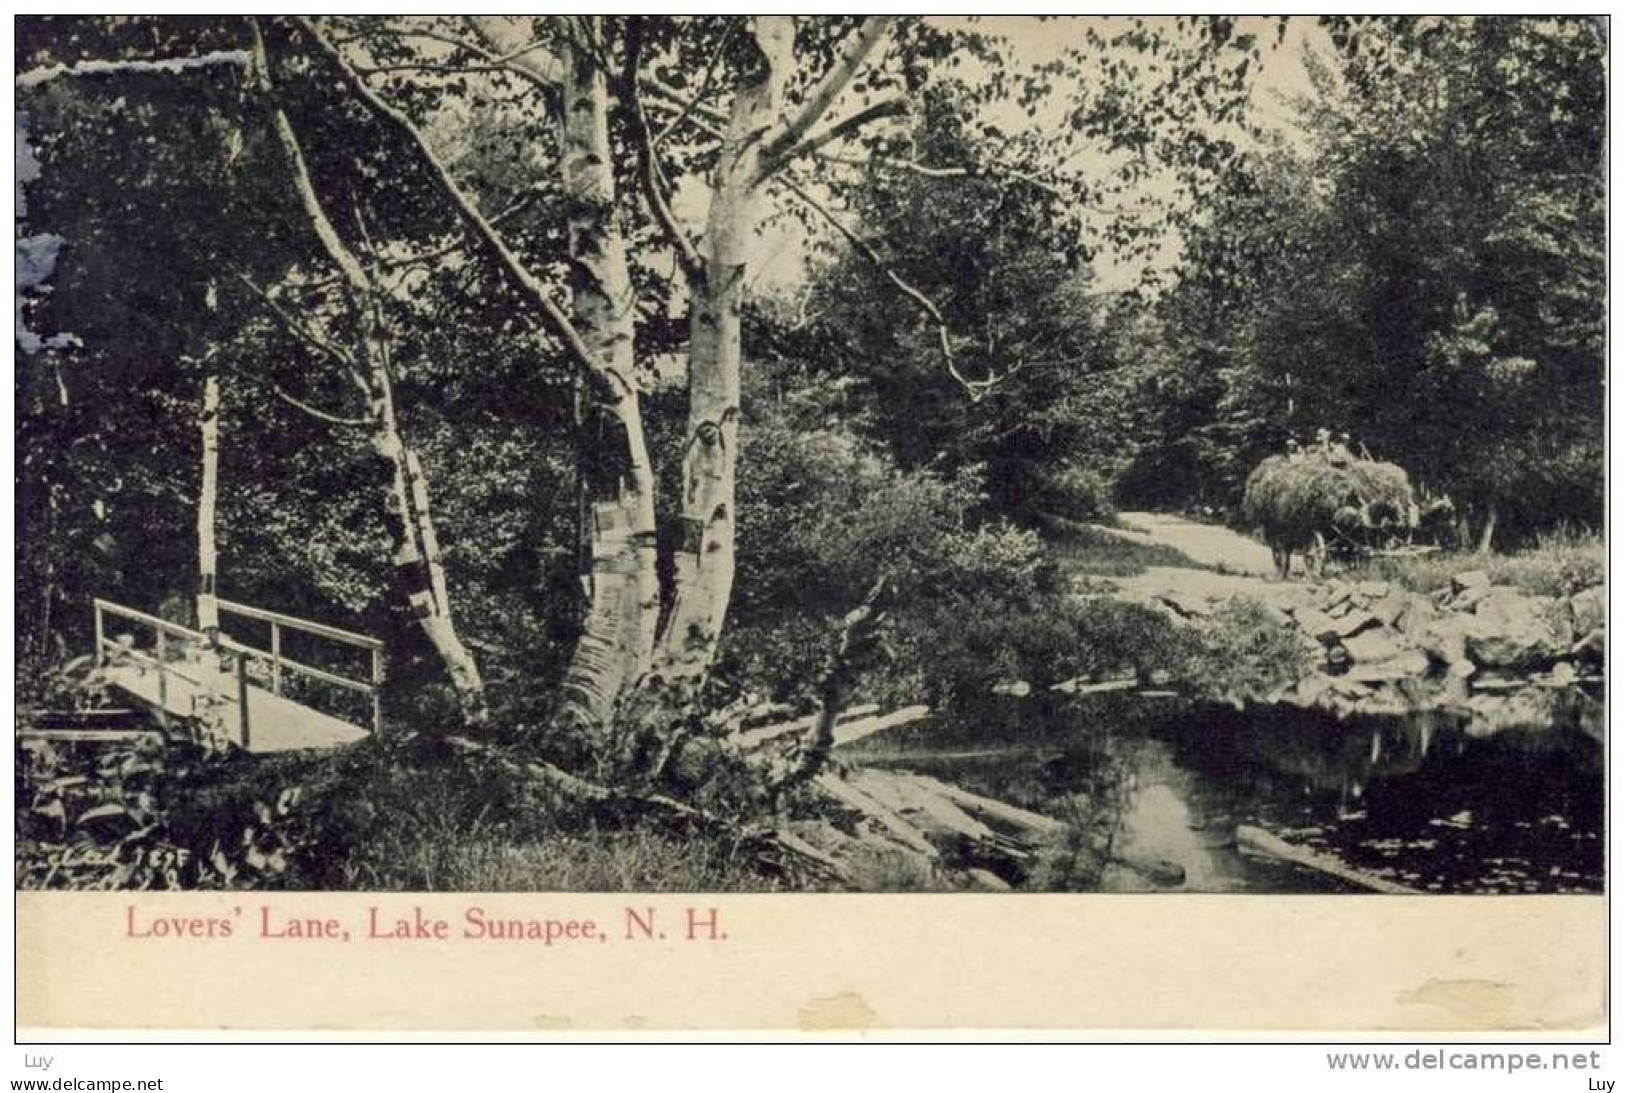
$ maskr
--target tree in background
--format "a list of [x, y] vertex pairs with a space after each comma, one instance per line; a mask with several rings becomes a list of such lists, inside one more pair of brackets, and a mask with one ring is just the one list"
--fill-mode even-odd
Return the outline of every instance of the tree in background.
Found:
[[[1163, 450], [1171, 471], [1183, 459], [1232, 504], [1246, 468], [1293, 433], [1305, 438], [1320, 426], [1349, 433], [1376, 453], [1405, 465], [1424, 488], [1453, 496], [1473, 541], [1487, 548], [1499, 522], [1521, 536], [1568, 519], [1596, 525], [1601, 514], [1603, 232], [1603, 44], [1584, 20], [1374, 19], [1331, 22], [1334, 54], [1309, 61], [1313, 92], [1297, 105], [1309, 146], [1297, 150], [1286, 142], [1251, 155], [1250, 180], [1222, 198], [1192, 242], [1189, 267], [1163, 306], [1167, 354], [1148, 388], [1155, 398], [1172, 389], [1184, 413], [1165, 418]], [[1132, 479], [1138, 491], [1152, 475], [1142, 467]]]

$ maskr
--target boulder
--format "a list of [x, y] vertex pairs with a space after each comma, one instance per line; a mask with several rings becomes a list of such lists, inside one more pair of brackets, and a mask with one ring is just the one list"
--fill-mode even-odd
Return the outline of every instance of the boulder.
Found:
[[1378, 600], [1389, 595], [1391, 591], [1391, 585], [1387, 581], [1374, 580], [1359, 582], [1356, 587], [1357, 593], [1368, 601]]
[[1390, 590], [1372, 600], [1369, 610], [1370, 614], [1385, 626], [1394, 627], [1412, 609], [1412, 598], [1403, 592]]
[[1361, 609], [1351, 609], [1347, 613], [1336, 619], [1336, 632], [1338, 637], [1345, 639], [1374, 627], [1381, 627], [1379, 620], [1369, 612]]
[[1204, 618], [1213, 614], [1214, 608], [1205, 596], [1177, 589], [1173, 589], [1156, 594], [1155, 600], [1165, 605], [1182, 618]]
[[1399, 635], [1385, 628], [1367, 630], [1344, 639], [1342, 644], [1354, 662], [1363, 663], [1391, 660], [1406, 652], [1414, 651]]
[[1475, 670], [1474, 663], [1467, 653], [1466, 640], [1472, 622], [1468, 616], [1444, 615], [1427, 620], [1425, 625], [1417, 625], [1407, 636], [1431, 658], [1446, 667], [1449, 675], [1462, 678], [1472, 675]]
[[1405, 642], [1394, 632], [1383, 628], [1366, 630], [1345, 640], [1342, 645], [1353, 661], [1347, 674], [1348, 678], [1363, 681], [1393, 681], [1424, 675], [1427, 671], [1429, 663], [1427, 655]]
[[1322, 595], [1320, 606], [1323, 610], [1329, 611], [1348, 601], [1352, 594], [1352, 589], [1345, 583], [1341, 581], [1332, 581], [1326, 587]]
[[1567, 651], [1567, 646], [1560, 643], [1537, 599], [1512, 588], [1495, 588], [1477, 603], [1465, 636], [1467, 656], [1480, 666], [1500, 669], [1521, 670], [1540, 666]]
[[1470, 589], [1491, 587], [1491, 578], [1486, 570], [1466, 570], [1453, 575], [1451, 579], [1451, 593], [1458, 595]]
[[1606, 630], [1600, 627], [1591, 631], [1583, 638], [1571, 647], [1570, 655], [1589, 663], [1602, 664], [1606, 659]]
[[1330, 616], [1314, 608], [1303, 608], [1296, 611], [1295, 618], [1298, 625], [1306, 635], [1318, 641], [1328, 642], [1337, 638], [1339, 623]]
[[1608, 606], [1606, 591], [1603, 586], [1594, 586], [1574, 594], [1569, 601], [1569, 607], [1575, 634], [1585, 634], [1606, 627]]
[[1492, 586], [1483, 585], [1469, 587], [1454, 595], [1450, 601], [1450, 606], [1455, 610], [1465, 612], [1475, 610], [1478, 604], [1492, 595]]

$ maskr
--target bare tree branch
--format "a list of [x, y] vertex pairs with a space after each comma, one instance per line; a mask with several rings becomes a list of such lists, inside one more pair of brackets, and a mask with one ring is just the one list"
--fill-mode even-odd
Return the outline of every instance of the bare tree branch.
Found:
[[321, 354], [335, 360], [353, 373], [359, 368], [352, 354], [291, 314], [278, 303], [272, 294], [264, 289], [245, 273], [233, 267], [234, 274], [262, 303], [284, 328]]
[[788, 178], [780, 176], [773, 181], [815, 212], [841, 235], [932, 323], [947, 370], [952, 378], [967, 392], [973, 402], [978, 401], [994, 388], [1022, 369], [1019, 364], [1005, 373], [992, 375], [982, 379], [970, 379], [960, 370], [954, 352], [949, 324], [938, 306], [930, 297], [903, 278], [869, 241], [861, 237], [802, 187]]
[[1028, 185], [1062, 199], [1071, 199], [1069, 195], [1055, 183], [1022, 171], [1000, 165], [974, 165], [947, 167], [934, 167], [916, 161], [884, 155], [876, 155], [865, 158], [850, 157], [815, 149], [805, 149], [802, 154], [810, 152], [823, 161], [861, 169], [871, 164], [932, 179], [985, 179], [994, 180], [1009, 179]]
[[731, 21], [719, 39], [708, 60], [703, 77], [698, 87], [676, 116], [667, 122], [660, 132], [653, 137], [652, 144], [655, 150], [692, 115], [710, 89], [713, 80], [719, 70], [719, 63], [727, 45], [731, 42], [742, 21]]
[[89, 60], [41, 67], [24, 72], [15, 78], [16, 89], [33, 88], [60, 77], [81, 77], [137, 73], [174, 75], [190, 70], [223, 65], [247, 69], [252, 55], [247, 50], [212, 51], [203, 55], [161, 59]]
[[416, 149], [442, 193], [466, 227], [498, 265], [512, 286], [535, 305], [548, 331], [557, 337], [577, 364], [589, 372], [602, 373], [602, 369], [569, 318], [550, 296], [548, 288], [524, 265], [462, 189], [410, 119], [375, 93], [308, 17], [295, 16], [296, 23], [311, 38], [354, 93], [369, 110], [392, 127]]
[[691, 287], [702, 283], [706, 275], [706, 265], [685, 229], [672, 210], [666, 195], [667, 181], [660, 163], [655, 137], [651, 134], [639, 87], [638, 71], [642, 50], [642, 25], [639, 17], [632, 16], [626, 32], [626, 49], [620, 91], [629, 121], [638, 161], [640, 187], [652, 214], [673, 248], [678, 263]]
[[870, 15], [849, 38], [835, 62], [810, 92], [798, 111], [785, 121], [767, 140], [764, 147], [763, 161], [779, 160], [787, 150], [798, 145], [819, 121], [849, 84], [871, 52], [876, 48], [889, 32], [894, 17]]
[[345, 427], [370, 427], [374, 424], [370, 417], [348, 417], [325, 411], [289, 393], [276, 380], [270, 379], [269, 383], [273, 394], [282, 401], [311, 417], [333, 425]]
[[774, 158], [764, 161], [761, 174], [766, 178], [792, 160], [815, 152], [829, 144], [844, 139], [874, 121], [904, 115], [908, 109], [907, 101], [901, 95], [877, 101], [809, 135], [797, 145]]

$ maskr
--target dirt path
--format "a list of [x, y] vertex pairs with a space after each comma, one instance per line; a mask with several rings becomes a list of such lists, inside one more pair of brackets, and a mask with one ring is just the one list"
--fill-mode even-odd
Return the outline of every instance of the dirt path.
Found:
[[1271, 576], [1274, 570], [1270, 551], [1265, 545], [1222, 526], [1203, 524], [1174, 515], [1144, 512], [1124, 512], [1119, 514], [1121, 529], [1140, 541], [1164, 544], [1178, 550], [1200, 565], [1218, 568], [1229, 573], [1256, 576]]

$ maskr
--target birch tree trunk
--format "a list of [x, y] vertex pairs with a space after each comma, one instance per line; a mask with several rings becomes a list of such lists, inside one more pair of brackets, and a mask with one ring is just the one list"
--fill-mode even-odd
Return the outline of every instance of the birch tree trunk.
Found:
[[730, 600], [735, 569], [736, 485], [740, 415], [741, 308], [760, 217], [763, 137], [777, 121], [793, 56], [794, 25], [789, 17], [756, 17], [753, 30], [760, 61], [735, 94], [716, 167], [702, 250], [705, 274], [692, 286], [688, 378], [689, 412], [681, 478], [682, 533], [674, 560], [673, 600], [661, 638], [660, 671], [670, 679], [702, 676], [715, 657]]
[[572, 319], [593, 358], [581, 389], [578, 455], [582, 501], [583, 583], [587, 601], [583, 630], [564, 677], [564, 714], [598, 727], [609, 724], [618, 697], [649, 670], [660, 606], [660, 591], [657, 577], [653, 471], [646, 444], [634, 371], [634, 295], [622, 234], [616, 222], [616, 196], [608, 129], [607, 76], [591, 52], [605, 49], [597, 17], [582, 17], [563, 56], [560, 167], [568, 209], [567, 232], [572, 274]]
[[273, 97], [265, 47], [256, 20], [254, 62], [256, 81], [270, 108], [271, 119], [307, 218], [330, 259], [338, 266], [347, 283], [359, 323], [356, 351], [360, 375], [368, 391], [372, 449], [382, 465], [384, 525], [391, 544], [394, 585], [442, 662], [454, 687], [463, 717], [472, 724], [484, 723], [487, 711], [483, 684], [476, 663], [455, 629], [430, 511], [427, 485], [421, 464], [404, 439], [394, 403], [389, 340], [373, 278], [335, 228], [316, 193], [296, 134], [287, 115]]
[[202, 467], [197, 513], [198, 569], [198, 590], [196, 608], [198, 630], [211, 635], [218, 630], [216, 525], [218, 482], [220, 393], [218, 376], [212, 373], [205, 378], [199, 422], [201, 437]]

